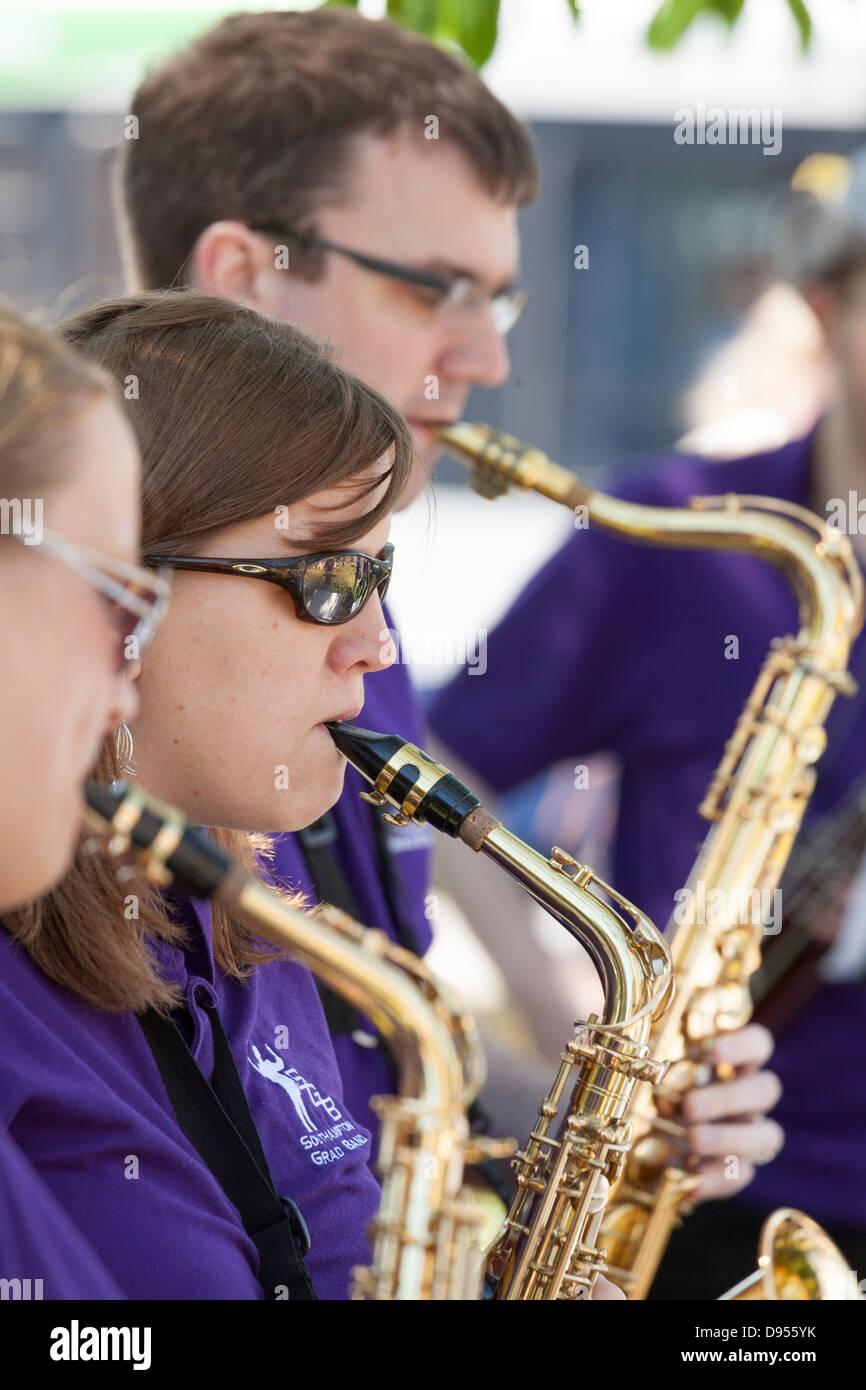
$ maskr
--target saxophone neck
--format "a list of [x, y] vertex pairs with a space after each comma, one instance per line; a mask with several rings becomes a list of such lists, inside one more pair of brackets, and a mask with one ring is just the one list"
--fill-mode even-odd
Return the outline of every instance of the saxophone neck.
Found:
[[847, 537], [823, 518], [802, 507], [774, 498], [733, 495], [691, 498], [686, 507], [657, 507], [630, 502], [588, 487], [576, 475], [549, 459], [542, 451], [486, 425], [461, 423], [436, 429], [437, 436], [472, 473], [473, 486], [484, 496], [495, 497], [514, 487], [537, 492], [582, 513], [585, 524], [640, 543], [668, 547], [724, 549], [750, 554], [769, 562], [784, 572], [800, 600], [804, 639], [851, 642], [863, 623], [863, 578]]
[[[373, 786], [373, 792], [361, 794], [379, 807], [389, 806], [386, 818], [394, 825], [407, 825], [411, 819], [423, 822], [489, 856], [586, 948], [598, 969], [605, 991], [605, 1012], [600, 1024], [642, 1042], [661, 1003], [669, 1001], [672, 975], [670, 955], [665, 940], [648, 919], [584, 866], [557, 848], [549, 860], [514, 835], [483, 807], [478, 797], [447, 768], [409, 742], [345, 724], [330, 724], [329, 729], [339, 749]], [[591, 890], [599, 888], [614, 905]], [[632, 918], [630, 926], [618, 909]]]
[[485, 425], [461, 422], [455, 425], [437, 427], [434, 432], [460, 462], [472, 470], [472, 486], [483, 496], [492, 499], [503, 494], [512, 487], [536, 491], [571, 508], [588, 504], [595, 493], [574, 474], [552, 461], [540, 450], [502, 432]]
[[[653, 1018], [668, 1007], [673, 991], [673, 967], [668, 943], [648, 917], [585, 866], [557, 846], [548, 859], [498, 823], [493, 824], [477, 847], [501, 867], [587, 951], [601, 979], [606, 1003], [598, 1025], [640, 1044], [649, 1036]], [[477, 823], [484, 811], [468, 816], [470, 836], [477, 842]]]

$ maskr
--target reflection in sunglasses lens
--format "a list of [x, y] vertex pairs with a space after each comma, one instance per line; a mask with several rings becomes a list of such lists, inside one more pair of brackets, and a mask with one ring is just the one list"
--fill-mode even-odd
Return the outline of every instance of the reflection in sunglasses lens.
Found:
[[367, 594], [369, 565], [363, 556], [332, 556], [307, 566], [304, 576], [304, 604], [309, 615], [319, 622], [331, 624], [346, 621], [360, 609]]

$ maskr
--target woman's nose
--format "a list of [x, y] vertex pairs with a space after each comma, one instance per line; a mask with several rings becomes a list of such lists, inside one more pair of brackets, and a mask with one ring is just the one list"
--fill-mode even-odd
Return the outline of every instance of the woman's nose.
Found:
[[353, 666], [362, 666], [367, 673], [385, 669], [394, 663], [397, 654], [394, 636], [389, 628], [379, 596], [377, 591], [371, 598], [357, 617], [338, 630], [331, 651], [331, 663], [339, 670], [346, 670]]

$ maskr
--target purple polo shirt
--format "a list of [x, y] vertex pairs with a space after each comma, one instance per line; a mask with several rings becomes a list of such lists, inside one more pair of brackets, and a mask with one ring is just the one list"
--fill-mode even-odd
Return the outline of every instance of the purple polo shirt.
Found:
[[14, 1289], [13, 1281], [20, 1281], [20, 1287], [8, 1295], [26, 1300], [119, 1300], [124, 1296], [94, 1252], [4, 1130], [0, 1127], [0, 1279], [9, 1281], [10, 1290]]
[[[348, 767], [342, 796], [333, 811], [338, 836], [332, 848], [356, 902], [361, 923], [384, 930], [395, 941], [400, 941], [422, 956], [432, 941], [427, 899], [433, 833], [428, 826], [412, 825], [399, 829], [383, 825], [386, 852], [389, 858], [390, 874], [382, 868], [380, 848], [374, 832], [374, 809], [358, 795], [369, 786], [354, 769]], [[398, 663], [365, 679], [365, 705], [357, 722], [364, 727], [401, 736], [423, 747], [424, 731], [420, 706], [405, 665]], [[374, 1135], [378, 1135], [378, 1121], [368, 1104], [371, 1095], [395, 1093], [396, 1077], [386, 1053], [345, 1032], [333, 1038], [348, 1108]], [[317, 900], [300, 844], [293, 834], [276, 838], [276, 857], [270, 870], [281, 883], [306, 893], [311, 902]], [[373, 1036], [374, 1030], [368, 1020], [360, 1019], [360, 1033]]]
[[[133, 1013], [95, 1012], [46, 978], [5, 930], [0, 935], [0, 1120], [127, 1297], [145, 1299], [259, 1299], [258, 1256], [238, 1214], [177, 1123], [156, 1064]], [[165, 975], [180, 983], [193, 1021], [192, 1052], [205, 1076], [213, 1075], [213, 1047], [205, 1005], [217, 1005], [279, 1194], [296, 1200], [312, 1235], [307, 1265], [320, 1298], [346, 1298], [352, 1265], [370, 1261], [365, 1229], [378, 1209], [379, 1189], [368, 1167], [369, 1137], [350, 1117], [312, 975], [297, 963], [273, 962], [260, 966], [243, 982], [229, 978], [214, 968], [209, 904], [180, 898], [189, 935], [186, 952], [159, 942], [153, 948]]]
[[[428, 717], [435, 732], [498, 791], [505, 793], [563, 758], [575, 761], [602, 749], [616, 752], [623, 766], [613, 877], [616, 887], [663, 926], [670, 920], [676, 890], [685, 883], [708, 827], [696, 811], [773, 637], [798, 630], [797, 608], [789, 586], [771, 567], [753, 558], [711, 551], [658, 550], [590, 530], [578, 530], [529, 585], [488, 640], [488, 668], [482, 682], [462, 671], [434, 702]], [[748, 1199], [802, 1207], [817, 1218], [866, 1224], [866, 1187], [861, 1158], [866, 1144], [866, 989], [858, 983], [826, 985], [779, 1041], [772, 1064], [786, 1092], [775, 1114], [787, 1133], [785, 1148], [773, 1164], [759, 1170]], [[735, 492], [776, 496], [809, 505], [811, 437], [753, 457], [717, 463], [674, 456], [664, 458], [649, 475], [622, 480], [615, 494], [642, 504], [682, 506], [690, 495]], [[853, 700], [837, 699], [827, 724], [828, 750], [817, 766], [819, 780], [809, 814], [828, 813], [866, 767], [866, 644], [861, 634], [851, 656], [861, 693]], [[724, 658], [729, 637], [739, 638], [739, 659]]]

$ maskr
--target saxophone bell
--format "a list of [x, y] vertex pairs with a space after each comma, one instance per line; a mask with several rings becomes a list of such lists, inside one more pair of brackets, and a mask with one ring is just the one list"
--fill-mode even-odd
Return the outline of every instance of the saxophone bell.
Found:
[[855, 1273], [848, 1266], [844, 1255], [819, 1225], [801, 1212], [790, 1208], [782, 1208], [772, 1213], [764, 1223], [759, 1239], [758, 1269], [720, 1297], [720, 1301], [853, 1301], [862, 1299]]

